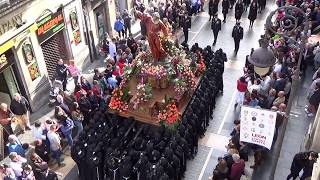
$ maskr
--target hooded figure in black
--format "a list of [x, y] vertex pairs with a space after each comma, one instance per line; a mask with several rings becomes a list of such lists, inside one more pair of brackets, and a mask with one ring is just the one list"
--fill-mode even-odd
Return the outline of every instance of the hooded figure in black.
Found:
[[167, 175], [169, 179], [173, 179], [174, 177], [174, 170], [170, 163], [169, 162], [165, 157], [161, 157], [159, 161], [159, 163], [163, 168]]
[[85, 94], [81, 93], [80, 96], [79, 105], [80, 109], [84, 116], [84, 122], [83, 120], [84, 125], [87, 125], [88, 124], [90, 119], [91, 119], [90, 117], [92, 110], [91, 104], [89, 100], [87, 98]]
[[181, 179], [180, 174], [180, 161], [179, 159], [169, 147], [168, 147], [165, 149], [164, 156], [169, 162], [169, 164], [173, 167], [174, 171], [174, 180], [179, 180]]
[[147, 177], [148, 172], [147, 170], [151, 168], [151, 165], [148, 160], [148, 157], [146, 156], [142, 153], [140, 156], [140, 158], [136, 164], [134, 165], [133, 170], [136, 174], [137, 180], [145, 180]]
[[119, 174], [119, 164], [118, 160], [110, 155], [111, 156], [107, 157], [107, 174], [110, 179], [111, 180], [118, 180]]
[[86, 160], [85, 162], [86, 150], [87, 145], [85, 142], [83, 146], [77, 143], [73, 145], [71, 149], [71, 155], [72, 159], [76, 162], [79, 172], [79, 174], [80, 180], [85, 180], [90, 177], [86, 177], [88, 173], [86, 173], [87, 165]]
[[126, 180], [131, 179], [132, 175], [133, 166], [131, 161], [131, 157], [130, 156], [126, 156], [122, 161], [119, 166], [120, 176], [121, 179]]

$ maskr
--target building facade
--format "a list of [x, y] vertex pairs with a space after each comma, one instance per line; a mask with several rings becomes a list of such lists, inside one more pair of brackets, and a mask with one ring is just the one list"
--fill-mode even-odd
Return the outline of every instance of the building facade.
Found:
[[82, 65], [88, 55], [88, 47], [84, 41], [83, 20], [81, 1], [77, 0], [11, 0], [6, 4], [0, 6], [0, 85], [0, 102], [4, 102], [9, 104], [14, 94], [18, 92], [25, 96], [30, 102], [33, 111], [37, 110], [46, 103], [49, 95], [48, 90], [50, 87], [50, 80], [55, 79], [55, 68], [57, 60], [63, 59], [67, 64], [71, 58], [76, 60], [77, 65]]
[[[14, 94], [18, 92], [25, 96], [30, 102], [33, 111], [37, 110], [48, 102], [50, 83], [55, 77], [55, 69], [57, 60], [63, 59], [67, 65], [70, 59], [74, 59], [79, 68], [86, 67], [89, 63], [98, 58], [98, 46], [102, 39], [106, 37], [114, 37], [115, 33], [113, 26], [117, 15], [125, 9], [128, 9], [132, 13], [133, 1], [129, 0], [54, 0], [9, 0], [0, 4], [0, 102], [10, 103]], [[148, 0], [139, 0], [147, 6]]]

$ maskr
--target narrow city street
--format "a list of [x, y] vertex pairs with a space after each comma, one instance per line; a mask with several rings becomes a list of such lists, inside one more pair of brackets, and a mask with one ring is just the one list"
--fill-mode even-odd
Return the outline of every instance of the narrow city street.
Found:
[[[47, 0], [33, 6], [30, 2], [30, 7], [34, 9], [40, 8], [42, 10], [34, 14], [39, 14], [39, 18], [33, 18], [30, 20], [19, 23], [14, 31], [20, 32], [14, 36], [7, 32], [0, 32], [4, 34], [0, 39], [2, 44], [0, 50], [6, 56], [1, 56], [1, 58], [8, 56], [8, 60], [0, 63], [0, 69], [4, 71], [0, 78], [0, 93], [2, 93], [2, 83], [5, 83], [6, 97], [4, 102], [8, 103], [14, 99], [17, 91], [28, 99], [33, 101], [29, 102], [37, 109], [30, 114], [30, 120], [32, 131], [25, 131], [16, 135], [22, 143], [29, 143], [31, 148], [26, 151], [26, 157], [29, 157], [35, 146], [35, 134], [40, 132], [34, 125], [36, 122], [41, 123], [51, 130], [51, 125], [44, 123], [49, 119], [57, 118], [60, 112], [55, 112], [56, 107], [47, 105], [50, 97], [49, 93], [49, 89], [53, 89], [49, 79], [55, 80], [57, 73], [57, 67], [61, 64], [57, 63], [61, 60], [67, 61], [68, 67], [64, 68], [66, 72], [72, 61], [78, 68], [77, 77], [83, 81], [80, 86], [76, 78], [66, 75], [65, 83], [67, 82], [65, 94], [77, 94], [80, 96], [73, 101], [79, 101], [86, 98], [87, 90], [80, 91], [87, 85], [92, 85], [87, 92], [96, 96], [92, 87], [96, 86], [100, 101], [104, 100], [105, 106], [104, 112], [109, 115], [114, 112], [126, 115], [120, 120], [129, 119], [134, 116], [127, 116], [130, 109], [128, 104], [132, 105], [131, 100], [137, 101], [137, 96], [133, 96], [128, 92], [130, 101], [125, 102], [123, 95], [122, 83], [117, 84], [121, 78], [126, 79], [123, 74], [133, 76], [133, 72], [137, 69], [127, 69], [130, 73], [126, 74], [123, 69], [119, 65], [120, 59], [123, 60], [123, 66], [132, 68], [131, 63], [139, 60], [143, 62], [137, 54], [136, 58], [131, 51], [132, 47], [126, 46], [131, 39], [124, 40], [125, 50], [119, 52], [122, 54], [117, 54], [120, 48], [120, 41], [105, 43], [105, 39], [108, 41], [116, 41], [104, 36], [112, 34], [111, 38], [118, 35], [115, 29], [117, 18], [119, 21], [118, 13], [128, 9], [130, 14], [133, 14], [132, 9], [137, 7], [130, 1], [121, 0], [115, 1], [104, 1], [92, 0], [84, 1], [72, 0], [72, 3], [67, 3], [60, 0], [64, 5], [60, 4], [56, 12], [46, 12], [51, 10], [43, 9], [45, 5], [50, 4]], [[206, 129], [205, 136], [199, 140], [198, 150], [194, 159], [188, 160], [186, 164], [186, 169], [183, 180], [209, 180], [218, 162], [218, 158], [224, 156], [227, 152], [226, 146], [229, 142], [230, 134], [234, 127], [234, 120], [239, 119], [240, 111], [240, 105], [236, 109], [234, 105], [237, 91], [237, 81], [243, 74], [243, 68], [245, 64], [246, 56], [254, 49], [259, 48], [259, 37], [265, 33], [265, 27], [266, 19], [270, 12], [275, 10], [277, 7], [274, 0], [267, 0], [266, 8], [262, 12], [258, 14], [252, 28], [249, 28], [249, 21], [248, 17], [249, 9], [244, 12], [240, 21], [244, 31], [243, 39], [241, 40], [238, 54], [234, 54], [234, 40], [232, 37], [232, 30], [236, 23], [235, 14], [235, 7], [230, 9], [226, 19], [226, 23], [222, 23], [221, 31], [219, 33], [215, 46], [212, 46], [214, 39], [213, 33], [211, 29], [211, 21], [209, 21], [208, 6], [208, 0], [206, 0], [205, 11], [193, 16], [192, 15], [191, 28], [189, 34], [188, 44], [190, 49], [197, 42], [202, 49], [209, 45], [216, 51], [221, 48], [226, 54], [228, 60], [224, 65], [223, 83], [224, 85], [223, 93], [216, 96], [216, 102], [209, 125]], [[131, 175], [120, 175], [120, 166], [124, 169], [127, 162], [124, 157], [131, 156], [131, 151], [126, 151], [135, 146], [139, 143], [137, 137], [141, 139], [141, 148], [145, 139], [146, 131], [153, 128], [153, 126], [145, 126], [145, 124], [139, 128], [142, 123], [140, 124], [138, 119], [131, 125], [122, 129], [124, 133], [118, 129], [123, 121], [111, 122], [114, 120], [109, 117], [111, 132], [114, 132], [111, 137], [105, 126], [103, 131], [99, 132], [95, 129], [88, 129], [89, 125], [84, 130], [81, 136], [86, 137], [86, 143], [81, 143], [84, 141], [77, 137], [76, 143], [71, 143], [70, 148], [58, 147], [58, 151], [62, 150], [65, 165], [60, 166], [59, 162], [60, 158], [56, 161], [59, 163], [50, 162], [50, 169], [56, 172], [60, 179], [75, 180], [82, 179], [78, 176], [81, 168], [77, 168], [77, 162], [79, 166], [83, 165], [82, 169], [82, 173], [87, 173], [86, 165], [88, 165], [88, 172], [92, 172], [96, 173], [97, 177], [92, 179], [111, 179], [113, 174], [113, 179], [133, 179], [140, 177], [140, 173], [144, 171], [151, 174], [157, 170], [155, 166], [164, 166], [159, 163], [161, 158], [166, 158], [164, 149], [167, 148], [174, 153], [172, 145], [168, 143], [162, 150], [157, 151], [159, 154], [158, 160], [148, 168], [142, 165], [144, 163], [139, 160], [141, 170], [131, 166], [127, 169], [132, 169]], [[304, 111], [305, 106], [307, 102], [306, 96], [312, 82], [312, 76], [315, 70], [310, 67], [302, 78], [298, 87], [298, 92], [294, 98], [293, 103], [289, 117], [288, 123], [283, 140], [282, 146], [276, 143], [280, 155], [275, 157], [274, 149], [268, 152], [262, 164], [254, 170], [250, 167], [254, 162], [253, 153], [250, 152], [248, 161], [246, 162], [244, 174], [240, 180], [284, 180], [290, 172], [291, 161], [296, 153], [306, 150], [302, 147], [304, 147], [305, 138], [313, 118], [308, 118]], [[140, 30], [140, 20], [136, 17], [132, 17], [132, 24], [130, 18], [128, 26], [131, 26], [131, 32], [136, 41], [132, 40], [132, 45], [139, 47], [142, 51], [154, 53], [148, 46], [148, 42], [140, 40], [142, 36]], [[90, 125], [91, 128], [101, 127], [102, 122], [106, 126], [105, 120], [109, 118], [99, 118], [103, 115], [96, 112], [102, 106], [99, 101], [96, 109], [92, 111], [90, 103], [94, 103], [87, 100], [90, 106], [87, 113], [87, 119], [94, 120]], [[162, 125], [159, 116], [162, 111], [166, 112], [166, 109], [157, 109], [158, 101], [155, 101], [153, 105], [148, 105], [149, 111], [142, 112], [153, 118], [154, 116], [153, 111], [157, 110], [157, 118], [154, 122]], [[202, 95], [213, 91], [218, 92], [215, 86], [219, 86], [217, 82], [218, 76], [221, 80], [221, 75], [215, 71], [218, 66], [210, 66], [205, 73], [212, 70], [215, 77], [211, 79], [214, 87], [205, 93], [200, 92]], [[118, 97], [118, 104], [124, 103], [123, 107], [115, 108], [110, 108], [111, 100], [115, 95], [118, 89], [121, 97]], [[62, 28], [57, 31], [50, 29], [42, 34], [39, 29], [49, 26], [53, 21], [60, 20], [57, 24], [51, 27], [56, 26]], [[116, 155], [111, 154], [114, 152], [118, 153], [118, 148], [124, 144], [128, 145], [128, 138], [130, 141], [130, 148], [126, 149], [124, 155], [120, 157], [120, 152]], [[139, 149], [135, 155], [142, 159], [145, 154], [144, 148], [148, 146], [144, 144], [145, 147]], [[101, 52], [110, 52], [114, 50], [113, 54], [117, 60], [113, 61], [108, 54], [104, 57], [100, 55]], [[223, 21], [222, 9], [220, 0], [218, 7], [218, 17]], [[183, 31], [180, 29], [177, 36], [181, 44], [184, 40]], [[101, 74], [96, 74], [95, 78], [95, 82], [93, 82], [94, 75], [98, 68], [99, 73], [103, 72], [111, 76], [107, 78]], [[179, 123], [183, 122], [178, 114], [183, 114], [178, 111], [174, 113], [179, 121], [174, 128], [177, 128]], [[197, 128], [201, 129], [204, 125], [198, 122], [191, 126], [192, 129]], [[163, 88], [151, 86], [149, 77], [148, 81], [151, 91], [155, 89], [166, 89], [172, 85]], [[23, 16], [28, 16], [28, 14], [21, 13], [12, 19], [16, 21]], [[176, 129], [169, 134], [173, 141], [179, 142], [174, 135]], [[156, 144], [152, 144], [152, 150], [150, 154], [155, 158], [155, 149]], [[96, 137], [97, 133], [104, 134], [100, 140], [91, 138]], [[2, 160], [2, 163], [10, 163], [12, 160], [7, 157]], [[82, 116], [79, 116], [81, 126], [85, 118], [82, 111]], [[61, 141], [65, 147], [69, 142], [62, 138]], [[143, 76], [140, 83], [134, 84], [137, 89], [139, 84], [145, 81]], [[185, 85], [186, 89], [183, 93], [189, 92], [189, 85]], [[97, 160], [98, 154], [102, 156], [103, 161]], [[151, 142], [153, 137], [148, 137], [147, 145]], [[108, 142], [95, 142], [104, 139], [108, 139]], [[137, 82], [138, 77], [143, 73], [138, 74], [134, 74]], [[200, 65], [196, 64], [197, 72], [200, 71]], [[60, 101], [58, 107], [64, 111], [60, 106], [65, 105]], [[174, 178], [180, 179], [180, 171]], [[90, 83], [87, 83], [79, 77], [82, 76]], [[147, 96], [145, 84], [144, 85], [144, 96]], [[165, 97], [162, 103], [167, 99], [167, 93], [163, 93]], [[190, 105], [193, 100], [187, 101], [186, 106]], [[99, 167], [99, 162], [103, 167], [103, 173]], [[196, 75], [200, 82], [202, 75]], [[113, 152], [107, 155], [107, 151], [111, 149]], [[149, 63], [157, 66], [162, 63], [150, 63]], [[168, 61], [168, 64], [174, 64], [175, 61]], [[21, 126], [16, 123], [12, 123], [15, 127]], [[72, 102], [72, 109], [76, 109], [74, 103]], [[272, 163], [278, 158], [277, 165]], [[185, 160], [184, 151], [181, 159]], [[204, 64], [200, 57], [198, 62]], [[145, 46], [150, 49], [145, 50], [142, 50]], [[210, 107], [210, 104], [205, 104], [206, 108]], [[135, 161], [133, 165], [137, 165], [139, 161]], [[90, 139], [90, 149], [87, 143]], [[147, 157], [146, 162], [152, 162]], [[89, 179], [92, 177], [83, 177], [83, 179]], [[163, 59], [158, 59], [153, 57], [154, 61]], [[146, 64], [142, 64], [140, 68], [146, 66]], [[191, 117], [198, 117], [193, 113]], [[174, 164], [172, 158], [169, 163]], [[149, 4], [144, 0], [143, 4]], [[77, 86], [78, 88], [77, 92], [74, 91]], [[101, 120], [101, 124], [98, 126], [98, 122]], [[77, 126], [77, 133], [79, 129], [83, 130]], [[140, 108], [141, 112], [146, 109]], [[185, 76], [185, 74], [180, 73], [181, 76]], [[174, 82], [179, 79], [175, 77]], [[102, 91], [102, 84], [105, 89]], [[111, 118], [118, 118], [118, 115]], [[161, 138], [164, 136], [161, 131]], [[60, 138], [57, 134], [59, 141], [60, 146]], [[87, 163], [92, 160], [94, 163]], [[21, 27], [26, 28], [21, 31]], [[60, 66], [64, 66], [65, 61]], [[208, 76], [204, 76], [205, 81]], [[158, 79], [158, 84], [160, 84], [160, 79]], [[247, 85], [245, 91], [248, 92]], [[186, 108], [182, 112], [186, 113]], [[116, 143], [111, 142], [116, 139]], [[114, 158], [119, 155], [119, 159]], [[79, 162], [85, 162], [84, 165], [80, 163]], [[111, 13], [112, 18], [108, 17]], [[109, 71], [108, 66], [112, 67]], [[194, 132], [199, 133], [198, 129]], [[23, 8], [29, 8], [27, 5]], [[32, 34], [27, 36], [28, 32]], [[154, 71], [160, 71], [158, 68]], [[39, 102], [45, 102], [43, 105]], [[204, 114], [204, 111], [198, 114]], [[132, 135], [132, 138], [126, 137]], [[119, 142], [123, 140], [126, 143]], [[64, 9], [61, 11], [60, 6]], [[143, 101], [148, 102], [150, 99]], [[277, 106], [279, 111], [280, 105]], [[104, 51], [106, 47], [109, 49]], [[103, 83], [99, 82], [103, 79]], [[15, 90], [11, 89], [15, 86]], [[79, 157], [79, 161], [75, 157]], [[151, 39], [152, 36], [147, 36]], [[169, 76], [166, 76], [167, 81]], [[73, 113], [77, 110], [72, 110]], [[97, 113], [92, 115], [92, 112]], [[46, 131], [43, 130], [40, 134]], [[187, 142], [190, 143], [190, 138]], [[76, 153], [77, 149], [80, 152]], [[129, 158], [128, 162], [132, 161]], [[57, 3], [54, 5], [58, 7]], [[192, 66], [189, 64], [188, 68]], [[197, 126], [199, 123], [201, 127]], [[99, 153], [106, 153], [102, 155]], [[114, 164], [115, 169], [112, 168]], [[98, 177], [100, 174], [102, 178]], [[252, 90], [250, 93], [251, 98]], [[152, 77], [156, 77], [154, 74]], [[45, 133], [47, 139], [49, 139]], [[73, 138], [71, 133], [71, 139]], [[28, 71], [30, 75], [29, 78]], [[111, 90], [106, 92], [106, 90]], [[278, 121], [278, 119], [273, 121]], [[7, 146], [2, 147], [7, 148]], [[108, 157], [109, 159], [104, 159]], [[177, 55], [178, 53], [173, 54]], [[273, 101], [272, 99], [271, 106]]]
[[[237, 55], [234, 54], [234, 42], [232, 36], [232, 30], [235, 24], [234, 9], [230, 10], [227, 16], [226, 23], [222, 24], [222, 29], [218, 36], [218, 39], [214, 50], [218, 50], [220, 47], [227, 55], [229, 61], [225, 63], [224, 82], [224, 93], [217, 99], [216, 109], [213, 110], [213, 117], [207, 130], [205, 137], [200, 140], [198, 153], [194, 160], [188, 161], [185, 177], [186, 180], [207, 180], [212, 174], [212, 172], [217, 163], [218, 157], [222, 156], [227, 152], [225, 147], [228, 143], [229, 137], [234, 126], [233, 121], [238, 118], [240, 110], [239, 108], [234, 111], [234, 102], [236, 90], [236, 81], [243, 73], [242, 69], [244, 66], [246, 55], [250, 54], [251, 48], [258, 48], [258, 41], [260, 37], [264, 32], [264, 26], [266, 18], [270, 12], [276, 8], [273, 1], [267, 1], [267, 8], [260, 14], [259, 14], [252, 29], [249, 29], [248, 11], [244, 13], [241, 20], [241, 25], [244, 29], [244, 37], [240, 44], [240, 48]], [[189, 46], [191, 46], [195, 43], [198, 43], [200, 47], [204, 47], [208, 45], [212, 45], [214, 39], [207, 10], [194, 18], [192, 27], [189, 33]], [[250, 175], [252, 171], [249, 167], [252, 162], [246, 164], [246, 168], [249, 173], [249, 177], [246, 179], [251, 179]], [[219, 19], [223, 18], [221, 11], [221, 1], [219, 7]], [[184, 39], [183, 37], [180, 39], [181, 43]]]

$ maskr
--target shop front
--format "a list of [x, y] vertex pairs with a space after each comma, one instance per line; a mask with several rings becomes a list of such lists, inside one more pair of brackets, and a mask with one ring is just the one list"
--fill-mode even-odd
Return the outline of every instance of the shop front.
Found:
[[78, 59], [82, 59], [81, 57], [83, 54], [86, 55], [88, 54], [87, 49], [88, 51], [88, 47], [85, 42], [84, 29], [84, 24], [82, 10], [81, 5], [79, 1], [72, 1], [72, 2], [65, 6], [63, 9], [66, 33], [67, 33], [68, 45], [70, 46], [71, 54], [71, 58], [75, 60], [78, 65], [79, 65]]
[[105, 13], [104, 8], [103, 6], [99, 6], [98, 8], [94, 9], [94, 12], [97, 31], [98, 38], [101, 40], [107, 36], [106, 20], [105, 16], [106, 17]]
[[109, 36], [109, 31], [108, 27], [110, 26], [107, 21], [109, 14], [106, 13], [109, 12], [108, 5], [106, 2], [103, 2], [95, 0], [96, 1], [91, 1], [91, 5], [92, 11], [91, 18], [93, 21], [94, 22], [93, 29], [95, 29], [95, 31], [93, 32], [95, 36], [95, 40], [96, 42], [100, 42], [105, 38]]
[[7, 51], [0, 55], [0, 85], [1, 83], [0, 90], [0, 102], [4, 102], [5, 103], [10, 104], [11, 100], [16, 92], [17, 93], [25, 94], [25, 90], [23, 85], [22, 84], [22, 80], [18, 70], [17, 63], [13, 53], [12, 49], [7, 50]]
[[48, 15], [36, 23], [38, 28], [36, 32], [37, 34], [38, 41], [41, 47], [48, 73], [49, 77], [51, 80], [55, 78], [55, 70], [57, 62], [60, 59], [64, 60], [67, 64], [69, 59], [68, 48], [66, 45], [67, 39], [65, 36], [65, 31], [62, 31], [65, 29], [64, 16], [61, 10], [54, 13]]

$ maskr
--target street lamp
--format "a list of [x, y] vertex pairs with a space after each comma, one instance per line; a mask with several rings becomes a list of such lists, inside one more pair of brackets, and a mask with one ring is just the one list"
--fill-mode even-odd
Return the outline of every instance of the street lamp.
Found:
[[[287, 103], [286, 114], [289, 118], [290, 111], [292, 106], [293, 100], [296, 95], [296, 93], [300, 79], [300, 67], [303, 56], [305, 49], [307, 38], [307, 34], [309, 26], [308, 19], [304, 11], [299, 8], [292, 6], [283, 6], [271, 12], [267, 18], [265, 26], [267, 30], [279, 35], [284, 38], [295, 44], [299, 47], [299, 57], [296, 69], [294, 71], [292, 77], [292, 82], [291, 86], [290, 95]], [[280, 154], [288, 120], [289, 119], [285, 118], [282, 125], [278, 131], [278, 137], [276, 142], [273, 146], [272, 158], [270, 167], [271, 169], [270, 177], [267, 179], [274, 179], [275, 170], [277, 165], [278, 159]], [[299, 25], [298, 17], [303, 17], [302, 21], [303, 20], [301, 25], [304, 26], [303, 33], [300, 40], [295, 39], [290, 36], [295, 33]], [[278, 12], [282, 12], [282, 16], [278, 16], [278, 28], [280, 28], [284, 31], [280, 32], [276, 30], [278, 29], [274, 29], [272, 21], [273, 16]]]
[[270, 69], [270, 67], [274, 65], [276, 60], [274, 54], [272, 50], [268, 49], [268, 40], [264, 39], [261, 39], [259, 40], [260, 44], [260, 48], [256, 49], [249, 58], [249, 62], [253, 65], [254, 65], [254, 70], [257, 74], [262, 75], [264, 75], [268, 73]]

